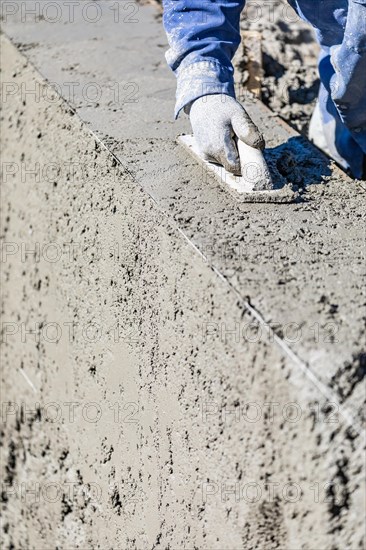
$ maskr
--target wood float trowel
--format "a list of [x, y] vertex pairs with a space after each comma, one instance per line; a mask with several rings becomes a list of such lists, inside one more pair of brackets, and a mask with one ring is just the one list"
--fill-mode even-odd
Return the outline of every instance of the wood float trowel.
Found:
[[242, 170], [242, 176], [236, 176], [229, 172], [222, 166], [204, 159], [192, 135], [183, 135], [178, 137], [178, 142], [184, 146], [208, 171], [213, 173], [222, 184], [237, 198], [239, 202], [271, 202], [282, 203], [294, 202], [296, 195], [289, 185], [279, 187], [274, 185], [271, 174], [263, 155], [261, 151], [249, 146], [240, 140], [237, 141], [238, 150], [240, 158]]

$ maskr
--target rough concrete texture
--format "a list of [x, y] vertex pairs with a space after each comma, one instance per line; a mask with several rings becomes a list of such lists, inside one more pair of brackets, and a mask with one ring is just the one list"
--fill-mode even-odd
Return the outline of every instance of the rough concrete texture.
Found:
[[[349, 180], [295, 135], [285, 143], [286, 131], [266, 123], [264, 130], [280, 170], [303, 190], [304, 202], [293, 205], [238, 204], [175, 143], [176, 133], [187, 129], [187, 121], [171, 122], [174, 81], [164, 64], [165, 38], [151, 8], [139, 8], [137, 24], [110, 25], [110, 2], [100, 2], [104, 16], [93, 26], [81, 18], [52, 24], [41, 18], [23, 24], [10, 17], [3, 25], [13, 44], [3, 38], [2, 57], [3, 82], [16, 85], [3, 102], [2, 129], [3, 163], [4, 167], [2, 232], [8, 244], [3, 265], [3, 339], [2, 410], [3, 538], [5, 547], [31, 549], [112, 548], [287, 549], [358, 549], [364, 547], [364, 452], [362, 439], [365, 361], [364, 330], [364, 184]], [[96, 82], [107, 89], [115, 82], [138, 84], [138, 102], [117, 104], [104, 95], [95, 104], [81, 93], [70, 108], [66, 82]], [[59, 85], [67, 102], [61, 101], [38, 72]], [[41, 177], [24, 172], [38, 163]], [[24, 95], [38, 84], [43, 93]], [[36, 336], [25, 333], [40, 323]], [[40, 243], [35, 255], [25, 254]]]

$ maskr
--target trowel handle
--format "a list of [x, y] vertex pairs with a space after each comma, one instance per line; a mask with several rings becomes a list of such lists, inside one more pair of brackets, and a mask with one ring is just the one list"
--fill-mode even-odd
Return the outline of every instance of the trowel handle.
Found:
[[261, 151], [248, 145], [239, 139], [237, 143], [241, 166], [243, 184], [246, 187], [250, 187], [252, 191], [273, 190], [273, 183], [267, 164]]

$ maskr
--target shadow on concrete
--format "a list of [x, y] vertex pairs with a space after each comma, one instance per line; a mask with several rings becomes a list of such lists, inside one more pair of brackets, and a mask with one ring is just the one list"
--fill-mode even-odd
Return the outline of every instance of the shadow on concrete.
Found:
[[292, 137], [282, 144], [272, 148], [266, 148], [264, 155], [271, 171], [273, 179], [279, 184], [275, 186], [279, 188], [289, 183], [296, 189], [301, 190], [311, 185], [324, 183], [327, 177], [332, 174], [331, 167], [331, 160], [322, 153], [304, 137], [301, 136]]

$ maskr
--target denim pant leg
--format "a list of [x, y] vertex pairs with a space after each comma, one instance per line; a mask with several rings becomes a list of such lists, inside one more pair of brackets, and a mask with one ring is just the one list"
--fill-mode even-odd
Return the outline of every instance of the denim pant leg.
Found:
[[366, 0], [287, 0], [300, 16], [314, 27], [321, 50], [319, 58], [319, 72], [321, 83], [319, 94], [319, 105], [325, 130], [331, 126], [333, 143], [338, 153], [346, 162], [354, 176], [361, 178], [366, 151]]

